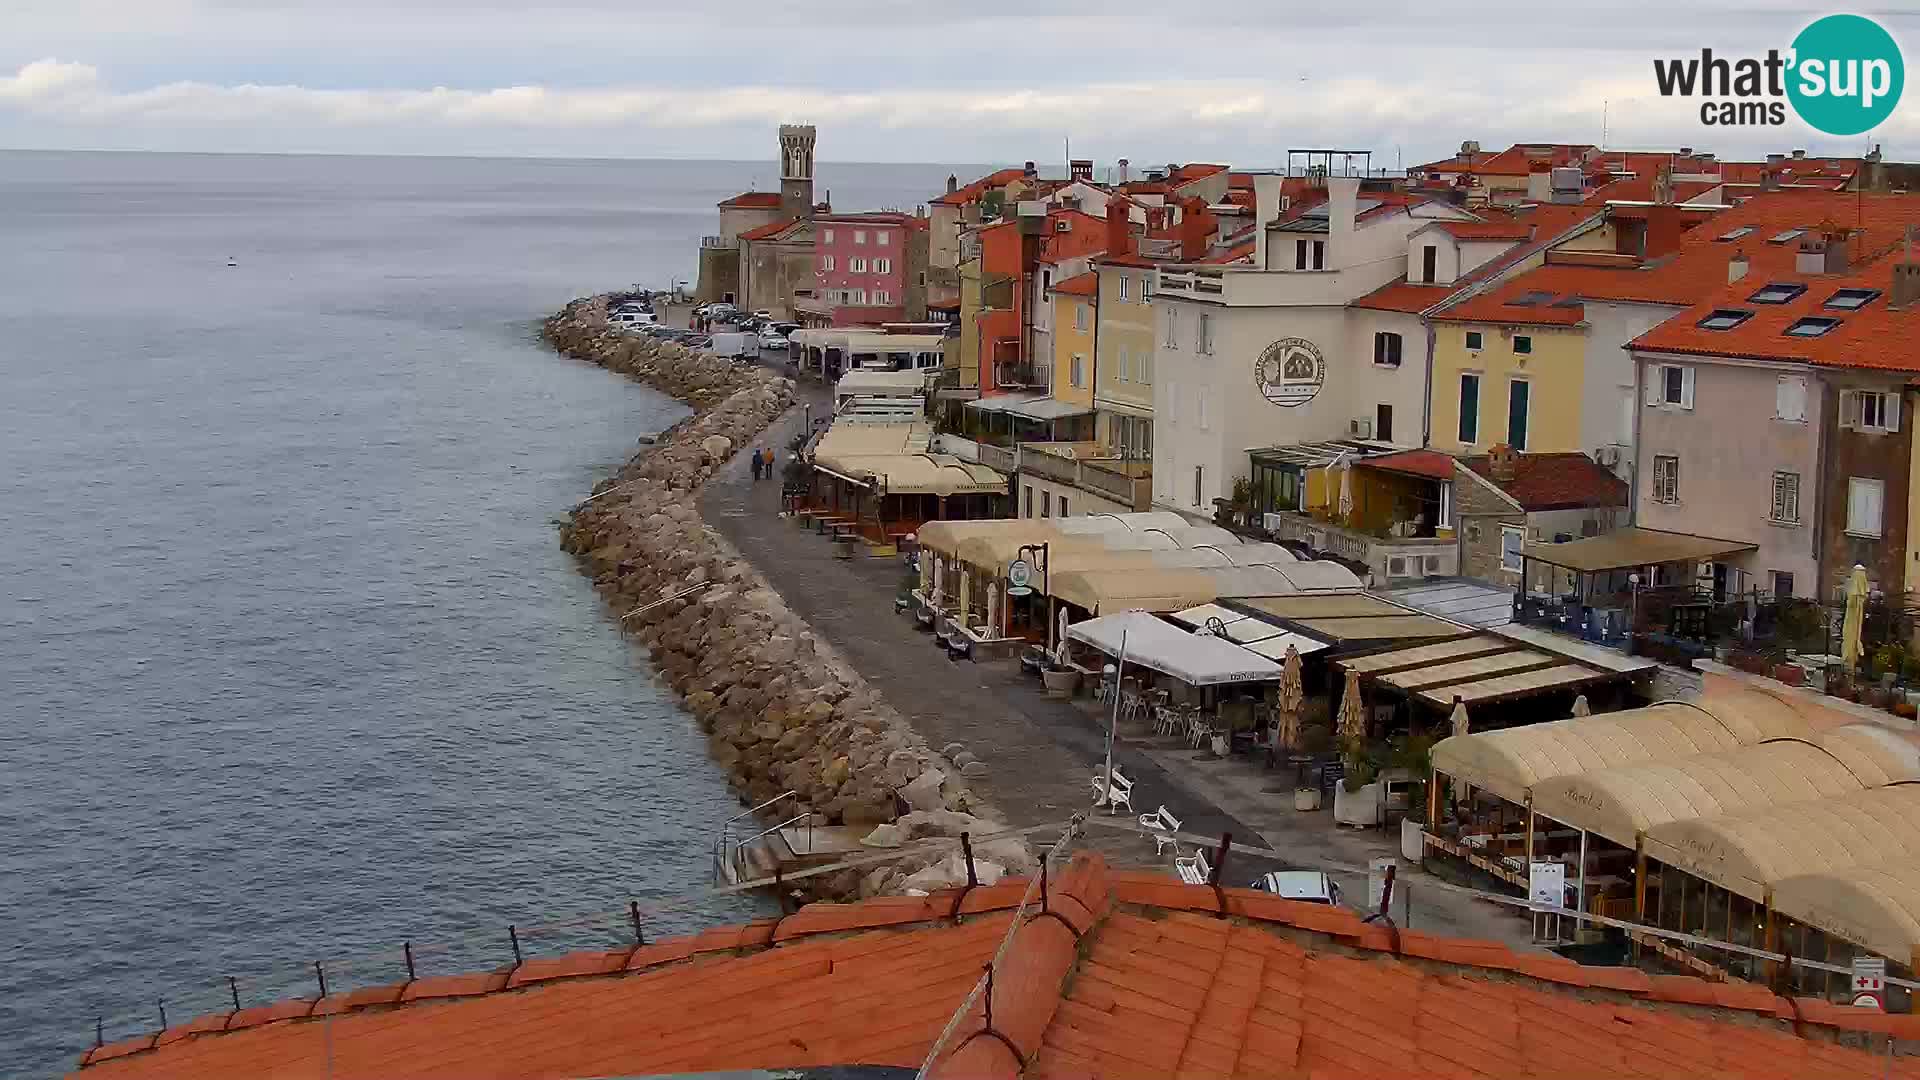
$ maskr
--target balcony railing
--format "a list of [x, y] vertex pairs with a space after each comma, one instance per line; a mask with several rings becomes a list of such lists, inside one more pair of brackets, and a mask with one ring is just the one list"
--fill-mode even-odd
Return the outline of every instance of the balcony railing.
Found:
[[1015, 449], [981, 443], [979, 447], [979, 462], [1004, 473], [1012, 474], [1019, 469], [1019, 455]]
[[1075, 459], [1030, 445], [1019, 448], [1017, 461], [1020, 471], [1095, 493], [1138, 511], [1148, 510], [1151, 502], [1151, 475], [1149, 463], [1142, 461], [1124, 462], [1119, 459]]
[[1458, 571], [1458, 542], [1452, 537], [1416, 538], [1383, 538], [1298, 513], [1284, 512], [1263, 515], [1262, 529], [1275, 539], [1302, 543], [1314, 550], [1367, 566], [1376, 585], [1434, 577], [1455, 576]]
[[706, 235], [701, 238], [700, 245], [703, 248], [719, 248], [731, 246], [724, 241], [722, 236], [716, 235]]

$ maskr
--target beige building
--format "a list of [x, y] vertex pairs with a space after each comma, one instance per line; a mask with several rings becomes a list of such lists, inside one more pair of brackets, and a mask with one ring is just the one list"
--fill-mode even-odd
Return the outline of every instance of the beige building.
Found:
[[1133, 253], [1111, 254], [1097, 261], [1099, 293], [1092, 404], [1096, 410], [1096, 438], [1116, 456], [1151, 463], [1153, 456], [1153, 387], [1156, 349], [1154, 311], [1152, 300], [1155, 264]]

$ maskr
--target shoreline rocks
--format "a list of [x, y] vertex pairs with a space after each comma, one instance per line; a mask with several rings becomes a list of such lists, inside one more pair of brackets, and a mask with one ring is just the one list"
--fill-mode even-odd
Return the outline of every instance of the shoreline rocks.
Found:
[[[616, 332], [607, 326], [605, 296], [576, 300], [544, 323], [543, 336], [557, 351], [632, 377], [685, 402], [695, 413], [646, 445], [614, 476], [602, 481], [561, 527], [561, 543], [593, 580], [596, 589], [650, 651], [660, 678], [679, 695], [708, 738], [709, 751], [744, 800], [755, 805], [790, 789], [827, 824], [887, 827], [880, 844], [909, 830], [917, 836], [997, 833], [1007, 827], [960, 779], [964, 769], [934, 750], [854, 671], [698, 513], [697, 490], [737, 447], [747, 445], [794, 404], [793, 382], [762, 368], [739, 365], [673, 343]], [[926, 856], [807, 879], [817, 897], [846, 898], [922, 888], [946, 869], [940, 856]], [[1030, 873], [1035, 866], [1024, 842], [996, 841], [994, 859], [1010, 874]], [[904, 814], [913, 819], [904, 830], [894, 824]]]

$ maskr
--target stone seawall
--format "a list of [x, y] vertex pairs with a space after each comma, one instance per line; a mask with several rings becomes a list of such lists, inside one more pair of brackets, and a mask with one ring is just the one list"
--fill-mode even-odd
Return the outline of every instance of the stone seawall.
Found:
[[[794, 613], [746, 560], [698, 516], [697, 491], [704, 481], [794, 404], [793, 383], [767, 370], [607, 327], [604, 296], [575, 301], [544, 324], [544, 336], [559, 352], [630, 376], [689, 404], [695, 413], [639, 452], [574, 511], [561, 530], [563, 548], [579, 560], [601, 594], [622, 616], [653, 603], [622, 624], [648, 646], [660, 677], [678, 694], [708, 737], [710, 753], [750, 805], [793, 789], [821, 821], [852, 826], [877, 826], [866, 843], [879, 848], [923, 837], [1000, 831], [999, 817], [959, 780], [959, 770], [922, 740], [837, 652]], [[866, 872], [818, 876], [816, 895], [846, 897], [944, 886], [954, 874], [952, 860], [932, 865], [924, 856]], [[1031, 853], [1023, 843], [1004, 839], [977, 849], [987, 871], [1031, 872]], [[684, 598], [665, 599], [707, 582], [707, 587]]]

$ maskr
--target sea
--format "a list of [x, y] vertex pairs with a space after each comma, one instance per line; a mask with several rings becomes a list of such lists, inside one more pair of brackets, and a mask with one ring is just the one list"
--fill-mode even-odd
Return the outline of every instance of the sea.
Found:
[[[700, 235], [716, 231], [716, 202], [778, 176], [773, 162], [479, 159], [0, 152], [0, 1076], [60, 1075], [100, 1036], [110, 1042], [233, 1006], [406, 979], [406, 945], [420, 976], [496, 968], [524, 955], [631, 943], [630, 903], [641, 903], [649, 937], [762, 914], [764, 898], [706, 896], [715, 828], [739, 808], [698, 733], [556, 543], [556, 522], [648, 434], [684, 415], [672, 399], [542, 347], [537, 320], [578, 294], [693, 279]], [[843, 210], [912, 206], [942, 191], [949, 166], [820, 164], [818, 183]]]

